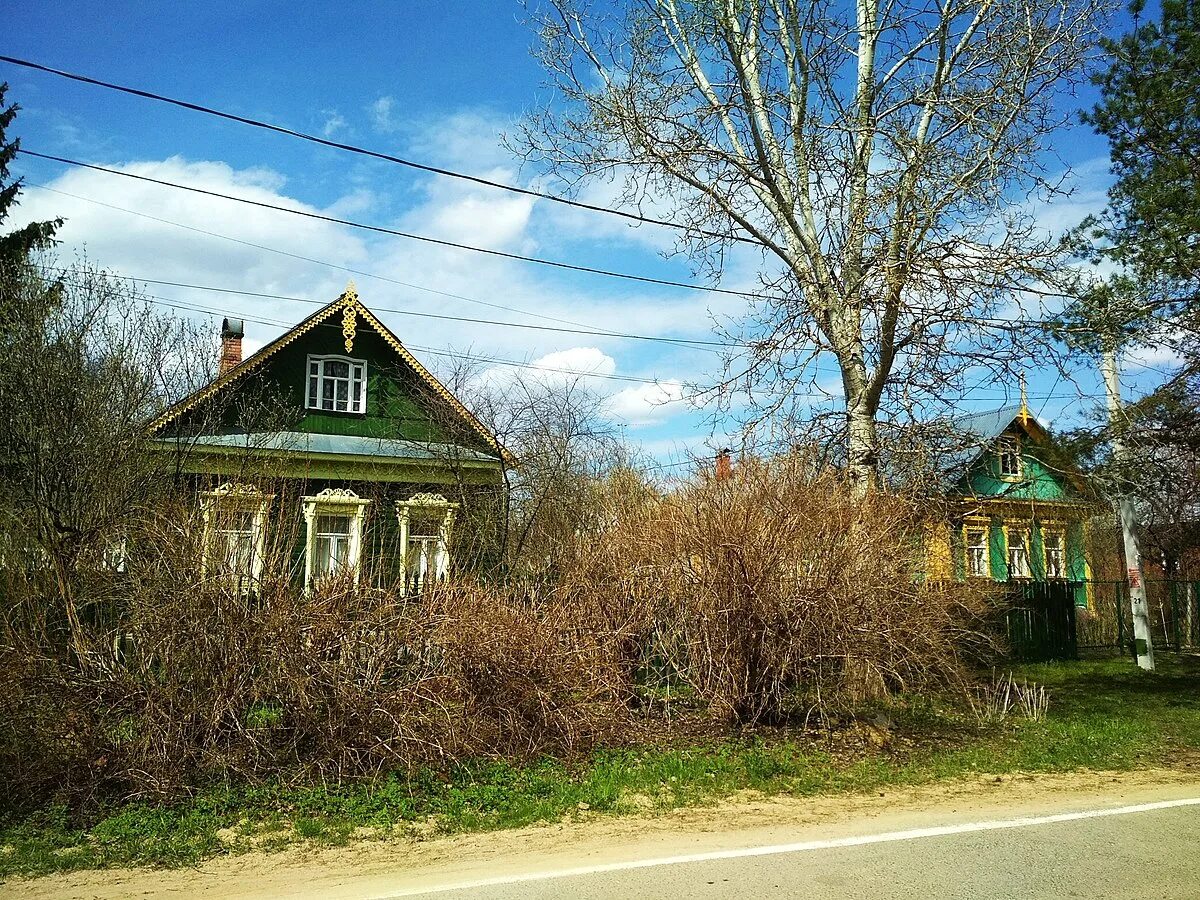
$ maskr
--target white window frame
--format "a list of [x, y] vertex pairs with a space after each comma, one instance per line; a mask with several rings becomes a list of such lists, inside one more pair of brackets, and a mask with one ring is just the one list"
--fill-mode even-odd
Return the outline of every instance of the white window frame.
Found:
[[[1046, 580], [1064, 580], [1068, 578], [1067, 569], [1066, 536], [1065, 529], [1059, 526], [1043, 526], [1042, 535]], [[1057, 564], [1052, 566], [1052, 551], [1055, 551], [1057, 558]], [[1051, 539], [1055, 541], [1056, 547], [1051, 547]]]
[[[448, 501], [442, 494], [418, 493], [406, 501], [397, 501], [395, 505], [400, 529], [400, 546], [402, 550], [402, 566], [406, 587], [411, 583], [419, 590], [429, 578], [431, 571], [435, 581], [448, 577], [452, 562], [450, 546], [451, 535], [459, 504]], [[414, 510], [426, 515], [440, 516], [436, 534], [426, 535], [411, 534], [412, 514]], [[419, 542], [419, 556], [414, 566], [411, 561], [414, 541]], [[432, 560], [430, 553], [432, 541]]]
[[[339, 412], [357, 414], [365, 414], [367, 406], [367, 364], [366, 360], [336, 354], [334, 355], [308, 355], [306, 363], [305, 402], [306, 408], [320, 412]], [[348, 377], [330, 376], [325, 374], [325, 365], [329, 362], [345, 362], [348, 366]], [[345, 382], [347, 386], [347, 408], [343, 410], [337, 409], [336, 386], [337, 382]], [[334, 408], [324, 406], [324, 385], [326, 381], [334, 382]], [[354, 400], [354, 384], [361, 383], [357, 405]], [[359, 377], [355, 377], [355, 367], [360, 369]], [[313, 392], [314, 384], [316, 389], [315, 400]], [[313, 372], [313, 366], [317, 366], [317, 371]]]
[[[1001, 479], [1010, 480], [1017, 480], [1023, 477], [1023, 459], [1021, 449], [1021, 441], [1017, 437], [1010, 435], [1005, 435], [999, 438], [997, 446], [997, 471]], [[1013, 461], [1012, 471], [1006, 471], [1006, 457], [1010, 457]]]
[[344, 568], [353, 578], [356, 585], [359, 581], [361, 570], [364, 524], [370, 500], [360, 498], [352, 490], [340, 488], [327, 488], [316, 495], [302, 497], [302, 504], [306, 525], [305, 572], [305, 589], [310, 590], [318, 577], [314, 571], [318, 518], [322, 516], [346, 517], [350, 519], [348, 553]]
[[[1031, 566], [1031, 546], [1032, 528], [1027, 525], [1006, 525], [1004, 530], [1006, 545], [1006, 560], [1009, 578], [1027, 579], [1032, 577]], [[1022, 565], [1018, 567], [1014, 566], [1014, 559], [1013, 552], [1018, 547], [1022, 548]], [[1015, 545], [1013, 539], [1015, 535], [1020, 535], [1022, 540]]]
[[[266, 519], [274, 495], [264, 493], [254, 486], [226, 482], [214, 490], [200, 493], [203, 518], [203, 533], [202, 570], [205, 574], [228, 560], [228, 536], [234, 530], [222, 527], [224, 516], [245, 513], [250, 515], [250, 537], [251, 547], [249, 571], [241, 572], [231, 569], [223, 569], [220, 573], [231, 578], [241, 594], [249, 593], [260, 580], [266, 552]], [[219, 533], [225, 535], [219, 560], [215, 559], [213, 551], [217, 543]]]
[[[968, 577], [977, 578], [989, 578], [991, 574], [990, 547], [990, 523], [969, 521], [963, 525], [963, 542], [965, 553], [965, 570]], [[982, 571], [974, 571], [972, 565], [972, 550], [978, 550], [982, 549]], [[982, 544], [972, 544], [971, 535], [974, 531], [982, 535]]]

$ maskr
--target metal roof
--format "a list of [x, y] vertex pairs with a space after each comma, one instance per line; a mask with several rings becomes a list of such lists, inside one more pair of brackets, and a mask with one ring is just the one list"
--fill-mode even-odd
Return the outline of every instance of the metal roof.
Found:
[[332, 455], [394, 460], [434, 460], [464, 462], [499, 463], [499, 456], [452, 444], [421, 442], [408, 440], [301, 432], [249, 432], [160, 439], [160, 443], [243, 450], [294, 453], [302, 455]]

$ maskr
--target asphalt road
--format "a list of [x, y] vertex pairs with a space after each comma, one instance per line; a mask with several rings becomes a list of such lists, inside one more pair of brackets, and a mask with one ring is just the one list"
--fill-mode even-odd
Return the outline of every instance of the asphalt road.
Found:
[[1196, 805], [991, 830], [887, 840], [878, 843], [663, 864], [561, 877], [545, 877], [489, 886], [477, 883], [466, 888], [403, 895], [502, 900], [521, 898], [725, 898], [923, 898], [1103, 898], [1200, 898], [1200, 807]]
[[294, 847], [284, 852], [218, 856], [196, 866], [172, 870], [106, 869], [0, 881], [0, 900], [179, 900], [380, 900], [404, 897], [448, 898], [726, 898], [987, 898], [1184, 898], [1200, 900], [1200, 778], [1191, 770], [1146, 770], [1138, 772], [978, 777], [881, 793], [808, 797], [740, 798], [712, 808], [686, 809], [647, 818], [595, 816], [508, 831], [448, 836], [428, 840], [368, 841], [341, 848]]

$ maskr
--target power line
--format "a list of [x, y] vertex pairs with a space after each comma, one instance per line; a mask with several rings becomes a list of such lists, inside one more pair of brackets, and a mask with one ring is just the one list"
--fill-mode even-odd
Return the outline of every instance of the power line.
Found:
[[41, 153], [21, 148], [16, 151], [27, 156], [177, 189], [316, 220], [425, 243], [560, 269], [656, 285], [749, 298], [753, 295], [740, 291], [716, 287], [708, 287], [670, 280], [614, 271], [475, 246], [419, 234], [402, 231], [308, 211], [288, 208], [283, 206], [133, 173], [63, 157]]
[[354, 268], [231, 236], [109, 203], [33, 182], [25, 181], [22, 187], [30, 187], [72, 198], [131, 215], [207, 236], [359, 276], [373, 279], [441, 296], [448, 297], [495, 309], [583, 328], [593, 327], [583, 323], [559, 318], [445, 291]]
[[[412, 350], [448, 358], [528, 369], [532, 371], [554, 373], [660, 386], [676, 381], [565, 368], [548, 366], [496, 357], [467, 354], [406, 343], [405, 346]], [[226, 316], [227, 312], [199, 304], [154, 294], [142, 293], [140, 297], [153, 305], [186, 311], [200, 312], [215, 317]], [[268, 326], [289, 329], [296, 324], [254, 315], [240, 315], [244, 320]], [[63, 280], [73, 284], [80, 282], [68, 278]], [[128, 276], [117, 275], [113, 276], [127, 280]], [[679, 402], [679, 400], [669, 399], [663, 402]]]
[[728, 235], [664, 220], [601, 206], [499, 182], [419, 162], [358, 146], [341, 142], [149, 91], [109, 82], [14, 57], [0, 55], [0, 61], [103, 88], [167, 104], [306, 141], [319, 145], [392, 163], [420, 171], [461, 180], [499, 190], [539, 198], [572, 207], [619, 217], [642, 224], [650, 224], [686, 231], [705, 236], [762, 246], [761, 242], [753, 238], [737, 235]]
[[[717, 352], [721, 349], [749, 349], [752, 344], [645, 335], [592, 328], [581, 324], [504, 305], [491, 303], [463, 295], [372, 274], [210, 231], [35, 183], [25, 183], [29, 187], [63, 195], [118, 211], [221, 239], [370, 277], [375, 277], [410, 288], [523, 315], [532, 316], [579, 327], [557, 327], [439, 314], [372, 306], [375, 311], [417, 317], [552, 332], [587, 335], [672, 344]], [[320, 305], [326, 302], [307, 298], [150, 278], [112, 273], [116, 277], [143, 283], [268, 299]]]
[[[646, 335], [631, 333], [519, 323], [383, 307], [371, 305], [373, 311], [421, 318], [550, 332], [664, 343], [696, 347], [701, 349], [716, 348], [744, 348], [750, 346], [743, 344], [729, 344], [720, 342]], [[316, 305], [324, 305], [326, 301], [283, 295], [146, 278], [138, 276], [116, 275], [118, 277], [141, 283], [165, 286]]]

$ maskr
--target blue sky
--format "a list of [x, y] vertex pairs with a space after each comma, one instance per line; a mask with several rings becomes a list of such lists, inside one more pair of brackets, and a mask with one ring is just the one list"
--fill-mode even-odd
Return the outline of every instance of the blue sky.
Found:
[[[110, 3], [9, 1], [0, 52], [504, 182], [530, 181], [496, 139], [525, 110], [548, 96], [519, 5], [499, 2], [309, 3]], [[547, 324], [547, 317], [608, 329], [691, 338], [712, 338], [712, 318], [740, 313], [733, 297], [629, 284], [431, 248], [304, 219], [24, 158], [14, 167], [30, 184], [21, 212], [30, 217], [65, 216], [64, 253], [84, 250], [91, 261], [127, 275], [329, 300], [353, 277], [368, 306]], [[692, 282], [686, 262], [659, 256], [673, 241], [661, 228], [631, 229], [619, 220], [443, 179], [0, 63], [0, 76], [22, 108], [15, 131], [28, 149], [90, 161], [227, 192], [487, 247]], [[659, 399], [679, 397], [679, 384], [720, 370], [712, 352], [613, 339], [465, 325], [380, 313], [407, 344], [662, 381], [662, 386], [592, 378], [614, 421], [658, 459], [714, 443], [702, 413]], [[1063, 133], [1058, 155], [1078, 169], [1076, 198], [1047, 213], [1047, 223], [1067, 225], [1102, 203], [1107, 170], [1104, 142], [1081, 127]], [[169, 288], [152, 288], [157, 296], [275, 322], [298, 322], [312, 306]], [[1031, 392], [1044, 417], [1068, 424], [1087, 405], [1095, 383], [1085, 374], [1078, 389], [1031, 364]], [[1145, 383], [1164, 360], [1149, 350], [1129, 370]], [[247, 343], [253, 349], [282, 329], [249, 322]], [[526, 311], [523, 316], [421, 289], [412, 285]], [[178, 224], [218, 233], [282, 253], [189, 231]], [[597, 184], [586, 197], [607, 206], [611, 191]], [[1004, 386], [993, 386], [977, 404], [995, 406]], [[733, 271], [726, 283], [745, 286], [753, 272]], [[437, 371], [445, 359], [416, 350]], [[112, 207], [137, 210], [176, 225], [132, 215]], [[342, 268], [297, 260], [295, 254]]]

